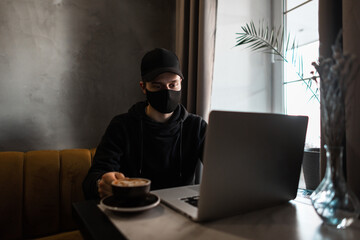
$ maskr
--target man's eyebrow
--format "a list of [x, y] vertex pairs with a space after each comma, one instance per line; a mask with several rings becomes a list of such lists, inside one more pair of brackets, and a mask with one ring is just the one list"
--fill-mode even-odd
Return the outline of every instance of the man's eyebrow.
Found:
[[[164, 84], [160, 81], [153, 81], [150, 83], [155, 84]], [[179, 79], [173, 79], [175, 80], [170, 80], [171, 83], [176, 82], [181, 80]]]

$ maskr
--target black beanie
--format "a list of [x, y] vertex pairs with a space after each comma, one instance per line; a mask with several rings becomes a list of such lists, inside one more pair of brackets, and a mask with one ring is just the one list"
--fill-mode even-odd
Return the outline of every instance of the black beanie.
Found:
[[143, 81], [148, 82], [153, 80], [157, 76], [162, 73], [166, 72], [170, 72], [174, 73], [178, 75], [183, 79], [184, 78], [180, 68], [178, 57], [172, 52], [163, 48], [156, 48], [146, 53], [142, 59], [141, 66], [141, 74]]

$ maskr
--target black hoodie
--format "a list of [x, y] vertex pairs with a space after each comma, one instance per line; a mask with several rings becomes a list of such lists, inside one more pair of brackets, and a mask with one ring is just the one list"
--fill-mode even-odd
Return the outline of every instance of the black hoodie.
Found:
[[131, 107], [128, 112], [114, 117], [110, 123], [100, 143], [97, 148], [92, 165], [83, 183], [83, 190], [86, 199], [99, 198], [96, 185], [96, 181], [105, 173], [115, 171], [121, 172], [128, 177], [143, 177], [152, 180], [151, 187], [152, 190], [191, 184], [193, 182], [196, 165], [202, 157], [203, 147], [207, 123], [201, 117], [187, 112], [185, 108], [180, 104], [166, 123], [155, 122], [145, 114], [146, 102], [139, 102]]

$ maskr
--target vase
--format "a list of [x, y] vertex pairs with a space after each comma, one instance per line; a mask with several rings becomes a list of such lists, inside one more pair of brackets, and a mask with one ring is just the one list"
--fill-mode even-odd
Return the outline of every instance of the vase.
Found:
[[325, 224], [341, 229], [343, 229], [351, 225], [355, 219], [359, 216], [360, 205], [358, 200], [354, 193], [349, 189], [346, 183], [343, 171], [343, 147], [339, 146], [331, 146], [325, 145], [324, 147], [326, 151], [326, 169], [324, 178], [319, 185], [310, 196], [312, 204], [317, 213]]

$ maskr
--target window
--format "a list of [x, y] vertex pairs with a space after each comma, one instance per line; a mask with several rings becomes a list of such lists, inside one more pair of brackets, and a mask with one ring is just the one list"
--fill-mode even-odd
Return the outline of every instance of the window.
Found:
[[[303, 58], [303, 68], [302, 72], [305, 79], [311, 77], [311, 72], [315, 70], [311, 64], [311, 63], [318, 60], [319, 39], [318, 32], [318, 1], [292, 0], [287, 0], [285, 3], [284, 20], [286, 27], [286, 32], [294, 35], [299, 45], [298, 51]], [[288, 114], [305, 115], [309, 116], [309, 120], [306, 143], [307, 147], [320, 147], [320, 104], [318, 98], [313, 97], [313, 95], [316, 91], [317, 86], [316, 82], [312, 81], [311, 88], [308, 88], [303, 81], [298, 81], [299, 77], [294, 74], [294, 70], [290, 63], [284, 66], [284, 94], [285, 112]]]
[[273, 60], [269, 54], [255, 53], [243, 47], [234, 47], [236, 43], [236, 33], [242, 31], [241, 27], [253, 20], [255, 24], [263, 21], [278, 27], [282, 25], [286, 26], [285, 31], [295, 38], [299, 45], [298, 52], [303, 58], [303, 78], [311, 77], [310, 72], [315, 70], [310, 63], [318, 59], [318, 1], [308, 0], [276, 0], [272, 1], [264, 0], [218, 0], [217, 32], [214, 69], [214, 77], [212, 90], [211, 109], [257, 112], [276, 112], [294, 115], [309, 115], [309, 122], [306, 143], [307, 147], [320, 147], [320, 104], [312, 95], [311, 91], [316, 91], [316, 85], [314, 81], [311, 90], [307, 88], [303, 81], [299, 81], [298, 71], [291, 64], [285, 64]]

